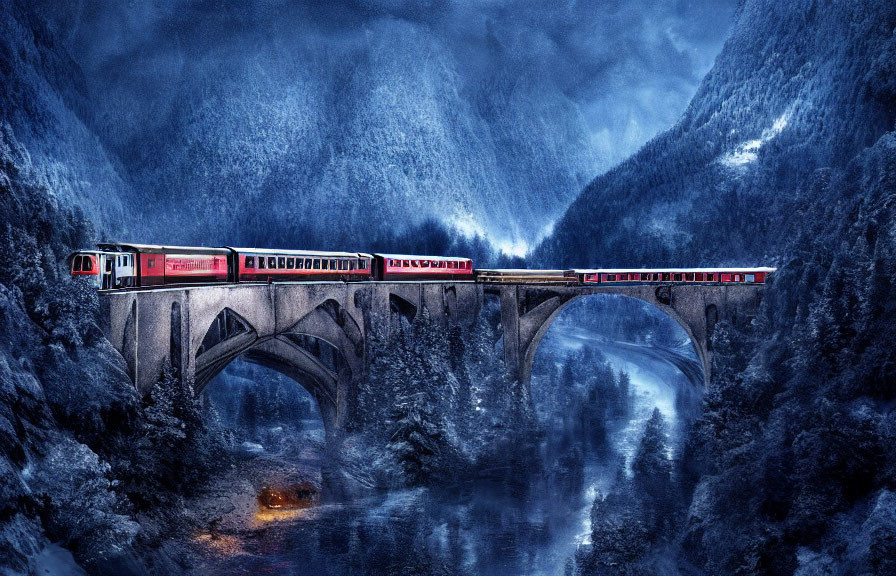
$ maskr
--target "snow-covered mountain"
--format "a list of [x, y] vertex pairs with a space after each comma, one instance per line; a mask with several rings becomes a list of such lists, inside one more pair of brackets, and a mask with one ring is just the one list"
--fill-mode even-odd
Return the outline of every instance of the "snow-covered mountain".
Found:
[[0, 138], [0, 159], [7, 176], [46, 192], [54, 206], [72, 209], [77, 207], [103, 231], [116, 229], [122, 221], [123, 207], [121, 196], [127, 189], [114, 160], [86, 122], [90, 106], [85, 82], [78, 66], [60, 45], [45, 23], [19, 2], [1, 2], [0, 7]]
[[886, 2], [828, 2], [801, 0], [786, 3], [758, 0], [741, 3], [732, 34], [680, 121], [625, 162], [590, 183], [557, 224], [555, 234], [536, 251], [539, 263], [560, 266], [751, 264], [767, 262], [810, 225], [801, 216], [808, 205], [836, 202], [842, 191], [823, 189], [831, 170], [844, 169], [856, 155], [894, 127], [896, 115], [896, 39], [894, 35], [895, 6]]

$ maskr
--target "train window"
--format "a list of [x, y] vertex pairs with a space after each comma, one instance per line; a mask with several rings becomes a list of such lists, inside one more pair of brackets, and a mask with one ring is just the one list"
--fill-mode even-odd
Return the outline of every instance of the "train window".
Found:
[[150, 268], [154, 268], [155, 264], [155, 259], [153, 258], [148, 258], [147, 261], [147, 267]]
[[284, 257], [278, 257], [277, 260], [277, 268], [283, 269], [286, 268], [286, 258]]
[[748, 282], [755, 282], [755, 275], [753, 274], [746, 274], [744, 278], [745, 281]]
[[302, 258], [296, 258], [295, 261], [295, 269], [303, 269], [303, 262], [304, 262]]
[[421, 261], [420, 263], [420, 267], [422, 267], [426, 268], [430, 267], [430, 262], [428, 261]]
[[89, 256], [84, 256], [82, 263], [82, 270], [88, 272], [93, 270], [93, 259]]
[[305, 259], [305, 269], [312, 269], [312, 260], [310, 259]]
[[317, 270], [321, 269], [320, 259], [313, 259], [312, 261], [313, 265], [313, 269]]
[[267, 259], [268, 267], [269, 269], [273, 269], [277, 268], [276, 257], [270, 256]]
[[711, 282], [714, 281], [715, 281], [715, 274], [706, 274], [706, 280]]
[[364, 270], [368, 269], [368, 261], [364, 259], [363, 259], [359, 261], [359, 269]]
[[337, 266], [337, 260], [333, 259], [331, 259], [330, 262], [330, 269], [333, 270], [338, 269]]
[[261, 256], [263, 257], [259, 257], [258, 262], [258, 269], [262, 269], [266, 268], [266, 261], [265, 257]]
[[391, 266], [395, 266], [396, 264], [394, 259], [390, 259], [388, 263], [390, 267]]
[[286, 259], [286, 268], [289, 269], [294, 269], [295, 265], [295, 259], [290, 257]]
[[683, 274], [674, 274], [673, 276], [673, 280], [676, 281], [682, 281]]
[[740, 282], [741, 280], [741, 275], [737, 274], [735, 275], [734, 276], [734, 281], [736, 282]]
[[321, 262], [321, 269], [324, 270], [328, 270], [329, 268], [329, 261], [324, 259], [324, 260], [319, 261]]
[[685, 280], [688, 281], [694, 281], [694, 274], [692, 273], [687, 273], [685, 276]]
[[614, 274], [611, 274], [607, 275], [607, 281], [616, 281], [616, 275]]
[[81, 271], [82, 263], [82, 256], [76, 256], [73, 261], [72, 266], [72, 271]]
[[254, 261], [254, 257], [250, 256], [246, 256], [248, 257], [245, 257], [245, 267], [248, 268], [254, 268], [255, 266]]
[[350, 260], [348, 263], [348, 270], [351, 271], [355, 270], [356, 264], [357, 263], [353, 260]]

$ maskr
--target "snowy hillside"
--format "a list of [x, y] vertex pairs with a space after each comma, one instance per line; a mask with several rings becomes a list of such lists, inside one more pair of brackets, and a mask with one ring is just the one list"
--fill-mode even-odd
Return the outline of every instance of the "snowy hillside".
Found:
[[786, 3], [759, 1], [743, 2], [733, 33], [681, 120], [670, 130], [648, 143], [639, 153], [589, 184], [556, 226], [556, 233], [536, 251], [539, 263], [572, 266], [709, 265], [767, 263], [805, 229], [800, 212], [812, 204], [837, 201], [839, 190], [822, 191], [829, 169], [843, 169], [858, 154], [892, 128], [896, 115], [894, 5], [876, 2], [848, 3], [802, 0]]
[[27, 183], [33, 189], [42, 189], [54, 206], [69, 208], [77, 207], [103, 230], [113, 230], [120, 226], [123, 207], [121, 196], [127, 187], [103, 145], [83, 120], [89, 108], [84, 79], [77, 65], [59, 45], [43, 22], [35, 17], [18, 2], [1, 2], [0, 7], [0, 138], [0, 164], [6, 176]]

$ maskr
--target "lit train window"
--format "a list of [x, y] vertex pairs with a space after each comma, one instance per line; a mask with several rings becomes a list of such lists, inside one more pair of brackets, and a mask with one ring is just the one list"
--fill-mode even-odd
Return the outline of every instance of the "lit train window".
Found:
[[[245, 259], [245, 267], [248, 268], [254, 268], [255, 266], [254, 261], [254, 257], [248, 255]], [[150, 267], [152, 267], [152, 261], [150, 261]]]
[[277, 267], [276, 264], [276, 258], [272, 256], [271, 256], [267, 258], [268, 262], [268, 268], [270, 269], [274, 269]]
[[283, 270], [286, 266], [286, 261], [285, 257], [278, 257], [277, 260], [277, 267]]
[[296, 258], [295, 263], [295, 268], [298, 269], [303, 269], [303, 259], [299, 258]]
[[295, 259], [293, 258], [287, 258], [286, 261], [286, 268], [289, 269], [294, 269], [295, 265]]
[[310, 259], [305, 259], [305, 269], [312, 269], [312, 260]]
[[744, 280], [747, 282], [755, 282], [755, 275], [753, 274], [747, 274], [746, 276], [745, 274]]

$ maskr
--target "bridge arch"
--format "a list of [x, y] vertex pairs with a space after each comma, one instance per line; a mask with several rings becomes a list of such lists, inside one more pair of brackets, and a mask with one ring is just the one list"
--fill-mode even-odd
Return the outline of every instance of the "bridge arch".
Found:
[[[534, 365], [543, 340], [564, 312], [591, 299], [612, 299], [621, 298], [629, 302], [628, 306], [620, 303], [616, 305], [625, 313], [622, 323], [625, 324], [625, 320], [633, 321], [651, 318], [655, 320], [662, 318], [661, 322], [668, 322], [667, 327], [682, 330], [677, 334], [686, 339], [695, 353], [693, 358], [681, 355], [671, 349], [665, 349], [665, 354], [660, 351], [662, 359], [678, 371], [694, 386], [702, 387], [704, 383], [704, 374], [703, 367], [699, 354], [699, 345], [694, 339], [692, 331], [675, 315], [669, 314], [652, 304], [648, 307], [654, 312], [644, 309], [637, 312], [630, 308], [635, 302], [646, 302], [642, 299], [622, 294], [608, 294], [581, 294], [573, 297], [559, 305], [538, 330], [525, 359], [529, 363], [530, 369]], [[600, 329], [586, 321], [582, 323], [589, 333]], [[607, 335], [613, 331], [611, 329], [603, 333]], [[631, 344], [633, 350], [637, 350], [636, 345]], [[629, 345], [620, 343], [620, 348]], [[601, 350], [599, 344], [596, 349]]]
[[210, 322], [195, 351], [193, 387], [198, 394], [221, 372], [237, 358], [243, 358], [281, 373], [297, 382], [307, 390], [317, 402], [328, 435], [343, 427], [348, 403], [349, 386], [364, 373], [364, 349], [363, 332], [352, 316], [335, 299], [325, 299], [290, 326], [282, 330], [264, 331], [258, 330], [244, 317], [228, 307], [222, 308]]
[[[708, 384], [711, 375], [712, 353], [709, 343], [709, 337], [716, 321], [720, 320], [729, 306], [729, 287], [722, 286], [712, 287], [698, 286], [638, 285], [640, 286], [550, 287], [529, 288], [520, 286], [506, 286], [501, 288], [501, 306], [504, 331], [505, 361], [510, 376], [520, 381], [527, 394], [536, 352], [544, 336], [554, 321], [566, 306], [581, 297], [596, 294], [618, 294], [647, 302], [679, 324], [692, 342], [703, 369], [703, 384]], [[735, 298], [735, 305], [748, 298]]]
[[339, 410], [340, 381], [339, 374], [335, 373], [311, 352], [280, 337], [260, 340], [219, 362], [214, 368], [197, 377], [195, 384], [195, 392], [199, 395], [211, 381], [230, 364], [239, 359], [263, 366], [284, 375], [309, 392], [316, 402], [328, 436], [336, 432], [342, 425], [341, 419], [345, 416]]

